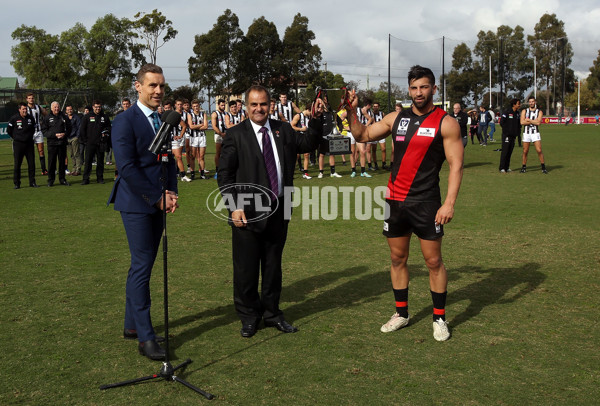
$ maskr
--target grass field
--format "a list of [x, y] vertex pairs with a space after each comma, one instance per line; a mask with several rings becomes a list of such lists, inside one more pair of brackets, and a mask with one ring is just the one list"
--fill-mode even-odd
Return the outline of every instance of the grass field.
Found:
[[[171, 356], [174, 365], [189, 357], [194, 361], [178, 376], [216, 395], [215, 404], [423, 405], [434, 404], [477, 405], [593, 405], [600, 396], [598, 299], [600, 269], [599, 228], [596, 216], [600, 199], [600, 127], [590, 126], [546, 126], [541, 131], [549, 175], [542, 175], [535, 152], [530, 153], [528, 174], [519, 174], [521, 148], [515, 148], [511, 174], [498, 174], [499, 142], [486, 148], [469, 144], [466, 149], [464, 177], [453, 223], [446, 227], [443, 251], [449, 274], [447, 317], [454, 336], [441, 344], [432, 338], [429, 281], [416, 239], [411, 247], [410, 326], [396, 333], [382, 334], [378, 329], [395, 310], [389, 279], [389, 252], [378, 220], [303, 220], [300, 211], [294, 214], [284, 255], [284, 288], [281, 305], [287, 317], [301, 332], [285, 336], [274, 329], [262, 329], [252, 339], [241, 339], [232, 301], [232, 277], [229, 227], [207, 212], [206, 196], [217, 187], [215, 179], [180, 184], [180, 209], [168, 219]], [[160, 381], [101, 391], [100, 385], [157, 373], [161, 365], [138, 355], [135, 343], [121, 339], [125, 280], [130, 258], [120, 216], [106, 203], [112, 184], [80, 186], [81, 177], [69, 178], [73, 186], [46, 188], [46, 179], [38, 175], [39, 189], [12, 190], [12, 155], [10, 141], [0, 142], [1, 235], [0, 309], [2, 360], [0, 404], [35, 405], [179, 405], [208, 402], [182, 385]], [[350, 167], [337, 165], [342, 179], [296, 179], [296, 186], [385, 185], [389, 175], [380, 171], [371, 179], [349, 178]], [[154, 325], [163, 332], [162, 291], [162, 262], [159, 255], [152, 280]], [[442, 169], [442, 191], [448, 167]], [[208, 154], [209, 169], [215, 169]]]

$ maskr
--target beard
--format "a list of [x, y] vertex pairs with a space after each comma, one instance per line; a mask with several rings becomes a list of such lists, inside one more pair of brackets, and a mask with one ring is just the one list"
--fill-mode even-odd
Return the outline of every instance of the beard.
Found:
[[412, 98], [412, 101], [413, 105], [419, 109], [421, 109], [426, 106], [433, 101], [433, 94], [431, 94], [423, 100], [421, 101], [416, 101], [415, 98]]

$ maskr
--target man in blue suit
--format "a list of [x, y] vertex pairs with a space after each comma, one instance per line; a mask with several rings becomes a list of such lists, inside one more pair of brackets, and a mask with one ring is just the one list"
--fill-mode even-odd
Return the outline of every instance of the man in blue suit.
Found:
[[166, 200], [162, 197], [161, 164], [156, 155], [147, 150], [160, 126], [160, 120], [156, 111], [164, 95], [165, 81], [161, 67], [153, 64], [145, 64], [138, 73], [135, 87], [138, 93], [138, 101], [130, 108], [115, 118], [112, 129], [112, 144], [118, 168], [119, 175], [114, 184], [108, 203], [114, 203], [114, 209], [120, 211], [127, 237], [131, 256], [131, 261], [126, 286], [126, 296], [124, 330], [124, 337], [128, 339], [139, 339], [138, 349], [140, 354], [154, 360], [165, 360], [165, 351], [158, 343], [162, 339], [155, 335], [150, 316], [150, 308], [151, 302], [149, 284], [152, 269], [158, 250], [163, 230], [162, 211], [164, 207], [168, 213], [174, 212], [178, 206], [176, 168], [173, 159], [169, 157], [167, 171]]

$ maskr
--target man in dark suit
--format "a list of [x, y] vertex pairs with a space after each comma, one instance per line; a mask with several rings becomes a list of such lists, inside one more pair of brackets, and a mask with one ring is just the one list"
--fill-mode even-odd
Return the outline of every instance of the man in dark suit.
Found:
[[171, 156], [167, 165], [167, 192], [164, 201], [162, 195], [161, 164], [156, 155], [147, 150], [161, 125], [156, 110], [160, 104], [164, 95], [165, 80], [161, 68], [153, 64], [148, 64], [141, 67], [135, 85], [138, 95], [138, 102], [114, 119], [112, 130], [112, 141], [119, 172], [109, 199], [109, 204], [114, 202], [114, 209], [120, 212], [128, 240], [131, 257], [131, 263], [127, 279], [124, 330], [124, 338], [131, 339], [137, 338], [139, 342], [138, 349], [140, 353], [155, 361], [165, 359], [165, 350], [157, 343], [162, 339], [156, 336], [150, 318], [150, 296], [149, 281], [163, 231], [162, 212], [164, 207], [168, 213], [173, 213], [178, 206], [176, 171], [175, 164]]
[[[218, 183], [225, 201], [229, 203], [230, 217], [229, 222], [232, 227], [232, 248], [234, 279], [234, 304], [242, 323], [241, 337], [253, 337], [262, 318], [267, 327], [274, 327], [285, 333], [292, 333], [298, 330], [285, 320], [279, 306], [282, 283], [281, 259], [286, 239], [289, 217], [286, 213], [284, 197], [290, 198], [291, 194], [283, 192], [293, 187], [293, 178], [297, 153], [309, 152], [317, 148], [321, 137], [323, 125], [320, 119], [323, 109], [322, 100], [317, 100], [317, 114], [309, 123], [309, 130], [304, 134], [296, 133], [288, 123], [269, 119], [270, 95], [263, 86], [251, 86], [246, 93], [249, 119], [228, 130], [223, 140], [218, 173]], [[259, 274], [262, 274], [261, 295], [258, 291]]]

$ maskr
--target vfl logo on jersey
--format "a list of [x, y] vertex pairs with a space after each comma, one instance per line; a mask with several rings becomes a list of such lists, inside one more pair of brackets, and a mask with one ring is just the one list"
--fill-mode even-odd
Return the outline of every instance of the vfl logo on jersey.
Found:
[[410, 118], [402, 118], [400, 121], [397, 131], [397, 134], [400, 135], [406, 135], [410, 122]]
[[422, 127], [418, 129], [417, 136], [422, 136], [431, 137], [431, 138], [435, 137], [435, 128], [428, 128]]

